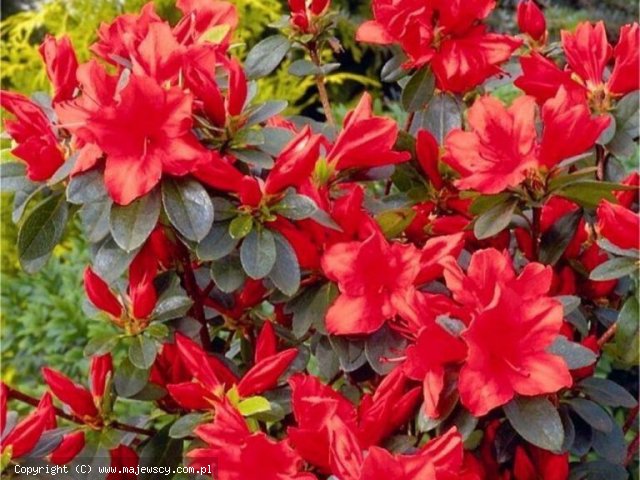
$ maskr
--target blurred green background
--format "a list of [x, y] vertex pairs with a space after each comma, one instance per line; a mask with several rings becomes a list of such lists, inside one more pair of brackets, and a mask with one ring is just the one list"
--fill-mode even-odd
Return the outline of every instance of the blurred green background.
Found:
[[[16, 229], [11, 220], [11, 197], [4, 193], [0, 200], [1, 310], [2, 378], [36, 394], [41, 383], [39, 370], [44, 365], [53, 366], [78, 379], [85, 377], [86, 365], [82, 352], [87, 339], [104, 333], [112, 327], [85, 317], [82, 312], [83, 293], [81, 275], [88, 258], [80, 230], [74, 224], [69, 228], [64, 240], [44, 269], [35, 275], [28, 275], [20, 271], [15, 251]], [[100, 22], [109, 22], [120, 13], [138, 11], [146, 0], [86, 0], [2, 1], [0, 82], [3, 88], [30, 94], [39, 91], [48, 91], [48, 85], [37, 49], [45, 34], [69, 35], [82, 61], [89, 58], [88, 47], [95, 39], [95, 32]], [[342, 11], [339, 21], [337, 35], [345, 50], [336, 56], [343, 68], [329, 77], [329, 89], [338, 114], [343, 114], [364, 87], [375, 94], [378, 109], [385, 109], [392, 115], [400, 115], [394, 105], [398, 92], [389, 86], [382, 86], [377, 79], [386, 54], [380, 49], [374, 50], [354, 43], [355, 26], [370, 16], [369, 1], [334, 0], [333, 5]], [[560, 28], [571, 28], [579, 21], [604, 19], [614, 40], [619, 26], [638, 18], [638, 3], [634, 0], [592, 0], [550, 1], [545, 3], [550, 32], [556, 37]], [[232, 51], [241, 58], [250, 46], [274, 31], [268, 26], [287, 11], [286, 2], [279, 0], [232, 0], [238, 7], [242, 23]], [[286, 65], [269, 78], [260, 82], [260, 97], [289, 100], [289, 113], [319, 114], [317, 98], [311, 81], [288, 75]], [[500, 31], [515, 31], [514, 16], [516, 0], [504, 0], [489, 21]], [[155, 0], [158, 12], [172, 22], [179, 16], [172, 0]], [[4, 138], [1, 146], [6, 149], [11, 144]]]

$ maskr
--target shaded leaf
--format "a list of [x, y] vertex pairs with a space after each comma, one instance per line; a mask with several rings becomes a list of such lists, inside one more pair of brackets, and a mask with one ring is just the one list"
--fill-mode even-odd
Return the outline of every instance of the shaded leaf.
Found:
[[141, 246], [147, 239], [156, 225], [158, 221], [161, 209], [161, 204], [160, 195], [157, 190], [153, 190], [148, 194], [125, 206], [114, 204], [112, 207], [110, 217], [110, 228], [113, 238], [120, 248], [129, 252]]
[[564, 431], [559, 413], [550, 401], [543, 397], [517, 397], [503, 407], [506, 415], [513, 428], [527, 441], [543, 449], [557, 452], [561, 450], [564, 440]]
[[274, 236], [269, 230], [263, 228], [256, 230], [252, 230], [243, 241], [240, 250], [240, 255], [242, 266], [249, 277], [256, 279], [260, 279], [266, 277], [272, 269], [276, 260], [276, 248]]
[[517, 200], [514, 199], [501, 203], [491, 208], [475, 219], [473, 230], [476, 238], [480, 240], [492, 237], [507, 228], [511, 220], [517, 204]]
[[285, 36], [277, 34], [263, 39], [250, 50], [246, 58], [244, 66], [246, 74], [249, 79], [253, 79], [263, 77], [274, 71], [284, 58], [291, 46], [289, 41]]

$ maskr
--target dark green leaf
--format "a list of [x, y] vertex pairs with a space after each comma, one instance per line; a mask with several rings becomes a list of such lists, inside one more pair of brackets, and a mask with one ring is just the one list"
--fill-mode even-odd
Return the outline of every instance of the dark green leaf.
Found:
[[572, 295], [562, 295], [554, 297], [554, 298], [562, 303], [564, 316], [567, 316], [580, 307], [581, 303], [580, 297]]
[[141, 473], [138, 478], [140, 480], [163, 480], [167, 478], [164, 472], [156, 470], [150, 467], [157, 467], [161, 466], [168, 467], [172, 470], [182, 463], [183, 440], [169, 437], [170, 426], [168, 425], [148, 440], [140, 453], [140, 458], [139, 465], [152, 473]]
[[596, 362], [597, 358], [596, 354], [589, 349], [577, 343], [569, 341], [565, 336], [559, 335], [553, 343], [547, 350], [548, 352], [561, 357], [564, 359], [569, 369], [571, 370], [592, 365]]
[[156, 225], [158, 221], [161, 209], [161, 204], [160, 195], [157, 190], [153, 190], [148, 194], [140, 198], [125, 206], [114, 204], [112, 207], [110, 217], [110, 228], [113, 238], [120, 248], [128, 252], [130, 252], [141, 246], [147, 239]]
[[260, 279], [266, 277], [272, 269], [276, 260], [276, 248], [274, 236], [269, 230], [262, 228], [252, 230], [243, 241], [240, 250], [240, 255], [242, 266], [249, 277], [256, 279]]
[[365, 350], [364, 340], [350, 340], [340, 336], [329, 336], [329, 340], [334, 351], [338, 357], [342, 369], [346, 372], [351, 372], [356, 370], [365, 364], [367, 361]]
[[288, 52], [291, 45], [289, 41], [285, 36], [279, 34], [265, 38], [253, 47], [249, 52], [245, 61], [245, 70], [246, 74], [249, 79], [254, 79], [266, 76], [276, 69]]
[[425, 111], [417, 113], [411, 128], [411, 133], [415, 133], [419, 129], [426, 129], [433, 134], [440, 145], [444, 144], [444, 139], [450, 131], [457, 128], [461, 128], [462, 124], [462, 112], [463, 106], [457, 99], [445, 93], [440, 93], [435, 95], [429, 103], [428, 107]]
[[300, 286], [301, 275], [299, 263], [295, 252], [285, 237], [277, 233], [274, 234], [276, 250], [276, 260], [272, 270], [270, 272], [268, 277], [281, 292], [288, 296], [293, 296], [298, 290]]
[[218, 260], [230, 254], [235, 248], [239, 241], [231, 237], [229, 233], [229, 223], [224, 223], [218, 223], [214, 224], [211, 230], [204, 239], [200, 242], [196, 248], [197, 256], [202, 260], [208, 261], [213, 260]]
[[184, 294], [179, 294], [175, 295], [171, 295], [158, 301], [153, 313], [153, 321], [163, 321], [182, 317], [187, 313], [193, 304], [193, 300]]
[[31, 182], [26, 178], [26, 167], [24, 163], [18, 162], [4, 162], [0, 164], [0, 187], [3, 192], [8, 192], [20, 190]]
[[502, 193], [493, 195], [480, 195], [475, 198], [474, 199], [469, 209], [472, 214], [477, 215], [481, 214], [494, 207], [505, 202], [509, 198], [510, 194], [505, 192], [506, 193]]
[[633, 156], [637, 149], [637, 142], [639, 126], [639, 107], [640, 91], [635, 91], [628, 94], [620, 100], [617, 104], [615, 112], [616, 126], [615, 135], [606, 148], [619, 158], [624, 158]]
[[202, 240], [210, 230], [214, 219], [214, 209], [213, 204], [207, 192], [201, 184], [196, 181], [189, 179], [167, 178], [162, 182], [162, 201], [168, 217], [172, 224], [186, 239], [198, 242]]
[[504, 406], [505, 413], [513, 428], [527, 441], [543, 449], [558, 452], [562, 449], [564, 438], [564, 431], [559, 413], [550, 401], [543, 397], [517, 397]]
[[178, 418], [170, 427], [168, 434], [172, 438], [184, 438], [193, 434], [193, 430], [200, 424], [205, 422], [208, 418], [208, 414], [196, 413], [190, 413]]
[[615, 255], [620, 256], [639, 259], [640, 253], [639, 249], [623, 249], [615, 245], [605, 238], [602, 238], [597, 241], [598, 246], [599, 246], [604, 250]]
[[376, 215], [375, 219], [385, 236], [390, 239], [399, 236], [411, 223], [416, 215], [416, 211], [409, 207], [384, 211]]
[[610, 432], [613, 427], [613, 421], [609, 414], [601, 407], [597, 404], [589, 400], [581, 398], [574, 398], [567, 402], [576, 414], [578, 415], [586, 422], [595, 429], [604, 432]]
[[136, 394], [142, 390], [146, 384], [149, 376], [149, 371], [137, 368], [130, 362], [129, 358], [125, 358], [120, 364], [116, 371], [114, 378], [114, 384], [118, 395], [123, 397], [128, 398]]
[[635, 366], [638, 362], [638, 356], [640, 333], [640, 315], [637, 297], [631, 296], [625, 302], [617, 318], [617, 327], [613, 344], [609, 344], [605, 346], [607, 352], [613, 356], [617, 362], [625, 366]]
[[474, 234], [478, 240], [489, 238], [499, 233], [509, 226], [517, 205], [517, 199], [512, 199], [496, 205], [478, 217], [474, 224]]
[[287, 193], [283, 199], [275, 206], [274, 211], [286, 218], [293, 220], [302, 220], [313, 216], [318, 209], [317, 205], [310, 197], [295, 193]]
[[397, 365], [395, 362], [387, 360], [395, 358], [402, 352], [404, 352], [407, 342], [403, 337], [385, 325], [376, 332], [366, 338], [365, 345], [365, 354], [369, 364], [375, 372], [381, 375], [388, 375]]
[[402, 65], [405, 63], [406, 59], [405, 55], [401, 52], [399, 52], [389, 59], [383, 66], [381, 72], [381, 80], [388, 83], [397, 81], [406, 76], [407, 72]]
[[638, 405], [637, 400], [624, 388], [611, 380], [595, 377], [590, 377], [581, 381], [577, 386], [580, 390], [590, 398], [600, 404], [615, 407], [633, 408]]
[[84, 204], [79, 211], [79, 214], [85, 234], [88, 240], [93, 243], [97, 242], [105, 238], [110, 233], [110, 212], [112, 207], [112, 203], [111, 199], [107, 198], [103, 201], [97, 201]]
[[41, 202], [30, 212], [21, 226], [18, 233], [17, 246], [20, 260], [24, 267], [25, 262], [30, 262], [48, 256], [61, 239], [68, 220], [68, 207], [63, 195], [55, 194], [48, 197]]
[[233, 203], [226, 199], [221, 197], [214, 197], [211, 199], [214, 206], [214, 216], [217, 221], [229, 220], [235, 217], [237, 213], [236, 208]]
[[24, 188], [16, 191], [14, 195], [14, 199], [12, 215], [12, 221], [17, 224], [24, 214], [25, 210], [28, 205], [43, 188], [42, 185], [27, 183]]
[[47, 184], [51, 186], [56, 184], [68, 178], [70, 174], [74, 168], [79, 154], [75, 153], [69, 157], [47, 181]]
[[592, 446], [595, 452], [603, 458], [615, 464], [623, 465], [625, 461], [627, 446], [624, 438], [624, 434], [620, 426], [612, 422], [611, 431], [602, 431], [594, 429], [593, 433]]
[[540, 242], [540, 262], [549, 265], [554, 265], [561, 257], [573, 238], [575, 234], [582, 217], [582, 211], [579, 209], [573, 212], [570, 212], [564, 215], [555, 222], [552, 227], [543, 233]]
[[245, 125], [249, 126], [265, 122], [268, 119], [280, 113], [287, 108], [288, 104], [286, 101], [280, 100], [275, 100], [271, 101], [268, 101], [260, 105], [252, 111], [248, 118]]
[[89, 341], [85, 347], [84, 352], [85, 357], [99, 356], [111, 352], [118, 342], [119, 338], [119, 335], [114, 335], [112, 336], [101, 336], [94, 338]]
[[269, 154], [264, 152], [260, 150], [252, 149], [235, 149], [230, 152], [240, 160], [248, 164], [258, 167], [268, 169], [272, 168], [274, 164], [274, 160]]
[[139, 369], [145, 370], [151, 367], [156, 358], [157, 348], [156, 343], [149, 338], [143, 335], [138, 335], [133, 337], [129, 349], [129, 358], [133, 365]]
[[303, 77], [311, 75], [321, 75], [322, 73], [321, 69], [312, 62], [306, 59], [299, 59], [291, 63], [289, 67], [288, 72], [292, 75], [300, 77]]
[[211, 267], [211, 276], [218, 288], [223, 292], [230, 293], [241, 287], [244, 283], [246, 277], [239, 258], [238, 256], [234, 255], [212, 262]]
[[624, 185], [614, 183], [591, 180], [585, 180], [578, 182], [569, 184], [556, 191], [556, 194], [573, 201], [584, 207], [593, 209], [597, 207], [601, 200], [604, 199], [614, 202], [616, 201], [613, 191], [634, 189], [636, 187], [628, 187]]
[[629, 476], [627, 471], [623, 466], [617, 465], [601, 460], [596, 460], [588, 462], [576, 464], [571, 470], [570, 475], [568, 480], [628, 480]]
[[119, 247], [110, 236], [94, 247], [92, 266], [95, 273], [108, 283], [112, 283], [124, 273], [129, 266], [138, 250], [126, 252]]
[[107, 193], [104, 183], [103, 173], [98, 170], [92, 170], [72, 177], [67, 187], [66, 193], [68, 202], [75, 204], [81, 204], [106, 199]]
[[603, 281], [616, 279], [624, 277], [628, 275], [637, 274], [639, 266], [637, 259], [626, 257], [621, 257], [617, 258], [613, 258], [599, 265], [590, 273], [589, 278], [596, 281]]
[[433, 97], [435, 89], [435, 77], [429, 67], [423, 67], [414, 73], [403, 88], [401, 98], [401, 103], [406, 111], [412, 113], [421, 110], [430, 100]]
[[286, 313], [293, 313], [292, 326], [293, 334], [298, 338], [302, 338], [308, 331], [312, 325], [323, 325], [326, 312], [338, 293], [335, 285], [331, 283], [326, 283], [319, 287], [312, 287], [308, 289], [291, 301], [285, 308]]

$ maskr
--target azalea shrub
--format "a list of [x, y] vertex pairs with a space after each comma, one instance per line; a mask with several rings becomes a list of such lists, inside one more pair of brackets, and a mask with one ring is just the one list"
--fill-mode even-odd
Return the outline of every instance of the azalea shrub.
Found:
[[[40, 372], [48, 390], [39, 400], [24, 393], [18, 379], [0, 386], [1, 466], [8, 475], [27, 465], [108, 465], [115, 470], [91, 475], [110, 479], [155, 478], [141, 467], [194, 467], [200, 475], [222, 480], [624, 479], [637, 476], [638, 424], [638, 272], [639, 258], [638, 161], [639, 24], [624, 25], [615, 44], [610, 43], [603, 23], [582, 22], [555, 42], [548, 34], [543, 11], [531, 0], [517, 5], [517, 36], [491, 31], [485, 23], [496, 1], [373, 0], [371, 18], [358, 26], [355, 41], [384, 47], [388, 60], [379, 74], [403, 110], [403, 124], [375, 109], [372, 95], [363, 91], [340, 122], [326, 87], [326, 76], [338, 69], [337, 12], [327, 0], [289, 0], [289, 13], [239, 61], [234, 35], [240, 21], [234, 4], [219, 0], [177, 0], [181, 19], [169, 24], [150, 5], [100, 26], [90, 61], [80, 64], [68, 37], [46, 37], [40, 49], [53, 96], [1, 92], [5, 131], [13, 140], [13, 161], [0, 164], [3, 190], [14, 193], [13, 219], [19, 226], [17, 247], [22, 268], [30, 274], [44, 267], [71, 220], [78, 217], [91, 251], [83, 274], [87, 322], [101, 322], [110, 333], [86, 340], [89, 378], [70, 378], [48, 366]], [[286, 101], [257, 101], [260, 82], [286, 61], [289, 74], [316, 85], [322, 119], [285, 115]], [[507, 99], [494, 92], [512, 81], [518, 89]]]

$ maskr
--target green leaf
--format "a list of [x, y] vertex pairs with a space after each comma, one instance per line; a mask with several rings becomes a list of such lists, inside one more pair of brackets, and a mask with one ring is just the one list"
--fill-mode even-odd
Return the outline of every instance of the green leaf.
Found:
[[567, 248], [575, 234], [582, 217], [582, 209], [565, 214], [554, 223], [551, 228], [544, 232], [540, 241], [540, 262], [549, 265], [555, 265]]
[[245, 125], [249, 126], [262, 123], [274, 116], [277, 115], [286, 109], [288, 105], [288, 101], [278, 100], [274, 100], [272, 101], [268, 101], [254, 108], [248, 118]]
[[178, 295], [171, 295], [158, 301], [152, 315], [153, 321], [164, 321], [182, 317], [187, 313], [193, 304], [193, 300], [185, 295], [176, 294]]
[[105, 187], [103, 175], [99, 170], [91, 170], [89, 171], [72, 177], [67, 187], [66, 194], [69, 203], [76, 204], [81, 204], [98, 201], [105, 199], [108, 195]]
[[581, 300], [580, 297], [572, 295], [563, 295], [554, 297], [554, 298], [562, 303], [564, 317], [570, 314], [579, 308], [581, 304]]
[[220, 197], [214, 197], [211, 199], [214, 206], [215, 217], [216, 221], [229, 220], [233, 218], [237, 215], [237, 210], [234, 204], [228, 200], [224, 198]]
[[620, 256], [632, 258], [636, 258], [636, 259], [640, 257], [640, 251], [637, 249], [624, 249], [619, 247], [615, 245], [605, 238], [602, 238], [597, 241], [598, 246], [604, 250], [617, 256]]
[[230, 152], [240, 160], [248, 164], [265, 169], [269, 169], [273, 167], [274, 161], [271, 155], [260, 150], [252, 149], [235, 149]]
[[596, 460], [583, 463], [579, 463], [572, 465], [572, 467], [569, 480], [628, 480], [629, 476], [627, 470], [623, 466], [610, 463], [603, 460]]
[[300, 286], [301, 275], [300, 268], [295, 252], [285, 237], [277, 233], [274, 234], [276, 250], [276, 261], [268, 277], [279, 290], [286, 295], [291, 297], [297, 292]]
[[390, 239], [399, 236], [412, 222], [416, 215], [416, 211], [409, 207], [404, 207], [385, 211], [380, 213], [375, 216], [375, 220], [379, 225], [385, 237]]
[[286, 218], [293, 220], [302, 220], [312, 217], [318, 209], [317, 205], [310, 197], [295, 193], [287, 193], [283, 199], [274, 207], [274, 211]]
[[388, 326], [384, 325], [376, 332], [366, 338], [365, 345], [365, 354], [369, 364], [375, 372], [381, 375], [387, 375], [396, 367], [396, 363], [385, 360], [390, 358], [394, 358], [398, 356], [398, 352], [404, 352], [407, 342], [402, 336], [392, 330]]
[[162, 201], [168, 217], [172, 224], [186, 239], [196, 242], [201, 241], [210, 230], [214, 219], [214, 209], [213, 204], [206, 190], [199, 182], [189, 179], [167, 178], [162, 183]]
[[248, 276], [254, 279], [260, 279], [267, 276], [274, 266], [276, 259], [276, 246], [273, 234], [267, 229], [262, 228], [257, 230], [252, 230], [243, 241], [240, 250], [240, 256], [242, 265]]
[[292, 325], [292, 331], [296, 338], [302, 338], [308, 331], [312, 325], [323, 326], [326, 312], [338, 294], [337, 287], [331, 283], [326, 283], [319, 287], [311, 287], [305, 290], [285, 306], [285, 312], [293, 314]]
[[402, 66], [406, 61], [406, 56], [402, 52], [398, 52], [386, 62], [383, 66], [381, 70], [381, 81], [388, 83], [395, 82], [399, 80], [407, 75], [406, 69]]
[[503, 192], [505, 193], [501, 193], [493, 195], [480, 195], [475, 198], [472, 202], [469, 208], [470, 213], [477, 215], [481, 214], [494, 207], [505, 202], [510, 197], [509, 193]]
[[159, 323], [156, 319], [156, 322], [151, 324], [145, 328], [145, 334], [155, 339], [159, 340], [163, 340], [168, 336], [170, 332], [168, 327], [164, 323]]
[[365, 352], [365, 347], [364, 340], [350, 340], [340, 336], [329, 336], [329, 340], [334, 351], [338, 357], [342, 369], [346, 372], [353, 372], [362, 366], [368, 361]]
[[600, 404], [615, 407], [633, 408], [638, 405], [637, 400], [624, 388], [611, 380], [595, 377], [590, 377], [581, 381], [577, 386], [583, 393], [593, 400]]
[[477, 218], [474, 224], [474, 234], [478, 240], [489, 238], [499, 233], [509, 226], [518, 202], [515, 198], [499, 204], [491, 208]]
[[266, 76], [276, 69], [288, 52], [291, 45], [288, 39], [284, 35], [277, 34], [264, 39], [254, 46], [249, 52], [244, 64], [246, 74], [249, 79], [254, 79]]
[[260, 413], [267, 412], [271, 410], [271, 406], [269, 401], [265, 398], [260, 396], [253, 396], [243, 400], [238, 404], [237, 409], [243, 416], [248, 417]]
[[211, 267], [211, 276], [218, 288], [225, 293], [229, 293], [233, 292], [239, 288], [244, 284], [246, 277], [239, 258], [238, 256], [233, 255], [222, 259], [212, 262]]
[[[163, 470], [157, 470], [159, 466], [167, 467], [172, 471], [182, 463], [183, 453], [183, 440], [169, 437], [170, 426], [168, 425], [150, 438], [141, 451], [139, 456], [140, 460], [141, 473], [138, 478], [140, 480], [164, 480], [167, 478]], [[145, 467], [146, 471], [151, 473], [142, 473], [142, 467]]]
[[637, 259], [626, 257], [619, 257], [617, 258], [613, 258], [597, 266], [589, 275], [590, 280], [601, 281], [611, 280], [620, 278], [638, 273], [639, 263]]
[[15, 191], [12, 215], [12, 219], [13, 223], [17, 224], [23, 216], [27, 206], [37, 195], [37, 194], [43, 190], [44, 186], [42, 185], [27, 183], [23, 189]]
[[596, 362], [597, 358], [596, 354], [589, 349], [577, 343], [569, 341], [565, 336], [559, 335], [547, 350], [548, 352], [561, 357], [564, 359], [569, 369], [572, 370], [592, 365]]
[[156, 225], [158, 221], [161, 209], [161, 204], [160, 195], [157, 190], [153, 190], [148, 194], [125, 206], [114, 204], [112, 207], [110, 217], [110, 228], [113, 238], [120, 248], [128, 252], [130, 252], [139, 247], [146, 241]]
[[607, 349], [607, 352], [612, 354], [616, 360], [618, 362], [625, 366], [633, 366], [637, 365], [638, 359], [638, 350], [640, 335], [640, 317], [639, 306], [637, 298], [633, 296], [626, 300], [618, 316], [617, 323], [617, 327], [611, 351]]
[[592, 447], [595, 452], [601, 457], [615, 464], [623, 465], [626, 458], [627, 447], [622, 429], [619, 425], [612, 421], [611, 430], [605, 431], [593, 429]]
[[79, 154], [76, 152], [68, 158], [65, 161], [47, 181], [47, 185], [52, 186], [68, 178], [75, 166]]
[[457, 98], [445, 93], [440, 93], [435, 95], [429, 104], [426, 110], [416, 113], [411, 129], [411, 133], [415, 133], [418, 129], [426, 129], [434, 135], [439, 145], [443, 145], [446, 135], [454, 129], [462, 127], [462, 117], [463, 105]]
[[558, 195], [573, 201], [586, 208], [595, 209], [603, 198], [612, 202], [616, 202], [615, 197], [612, 192], [622, 190], [632, 190], [637, 188], [614, 183], [591, 180], [587, 180], [569, 184], [554, 192]]
[[129, 348], [129, 358], [132, 364], [136, 367], [143, 370], [150, 368], [153, 364], [155, 360], [157, 351], [156, 343], [151, 339], [141, 334], [132, 338], [132, 342]]
[[311, 75], [321, 75], [322, 73], [321, 69], [312, 62], [306, 59], [298, 59], [290, 64], [288, 71], [289, 74], [300, 77], [303, 77]]
[[607, 144], [607, 149], [619, 158], [625, 158], [633, 156], [637, 149], [637, 143], [635, 139], [638, 137], [639, 121], [639, 113], [640, 91], [635, 91], [626, 95], [617, 103], [615, 113], [616, 126], [615, 135], [611, 141]]
[[196, 253], [199, 259], [207, 261], [216, 260], [226, 257], [233, 251], [238, 243], [238, 240], [233, 238], [229, 233], [229, 223], [218, 223], [214, 224], [211, 230], [203, 240], [196, 246]]
[[242, 239], [246, 236], [252, 231], [253, 227], [253, 217], [250, 215], [239, 215], [232, 220], [229, 225], [229, 233], [231, 237], [236, 240]]
[[604, 432], [610, 432], [613, 427], [613, 421], [609, 414], [601, 407], [597, 404], [589, 400], [581, 398], [574, 398], [567, 402], [576, 414], [595, 429]]
[[149, 375], [149, 371], [145, 369], [137, 369], [127, 357], [123, 360], [115, 371], [114, 384], [116, 390], [119, 396], [127, 398], [131, 397], [141, 391], [146, 385]]
[[17, 247], [20, 260], [22, 265], [48, 256], [61, 239], [68, 220], [68, 206], [62, 194], [55, 194], [48, 197], [38, 204], [26, 217], [18, 232]]
[[103, 355], [110, 352], [114, 349], [117, 344], [119, 339], [119, 335], [115, 335], [111, 336], [101, 336], [91, 339], [86, 345], [84, 350], [84, 354], [86, 357], [90, 357]]
[[95, 273], [108, 283], [112, 283], [122, 275], [129, 266], [138, 250], [127, 252], [118, 247], [114, 240], [110, 236], [93, 248], [92, 256], [93, 256], [92, 266]]
[[171, 426], [168, 433], [169, 437], [178, 439], [187, 437], [193, 434], [194, 429], [209, 418], [209, 414], [197, 413], [189, 413], [177, 419]]
[[412, 113], [421, 110], [429, 101], [433, 97], [435, 89], [435, 77], [429, 67], [423, 67], [414, 73], [409, 79], [402, 91], [401, 102], [406, 111]]
[[0, 164], [0, 185], [1, 191], [6, 192], [19, 191], [31, 182], [26, 177], [26, 167], [24, 163], [18, 162], [4, 162]]
[[515, 430], [528, 442], [543, 449], [555, 452], [560, 452], [564, 439], [564, 432], [562, 422], [559, 413], [550, 401], [543, 397], [517, 397], [503, 407], [508, 420]]

